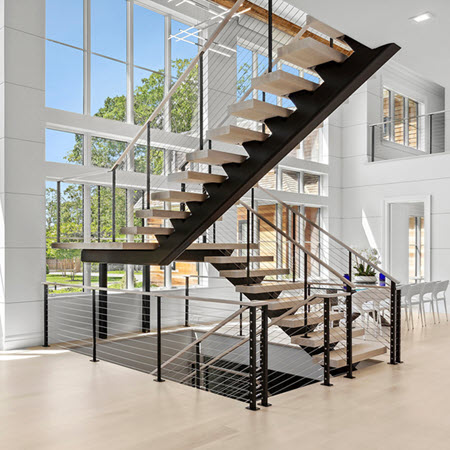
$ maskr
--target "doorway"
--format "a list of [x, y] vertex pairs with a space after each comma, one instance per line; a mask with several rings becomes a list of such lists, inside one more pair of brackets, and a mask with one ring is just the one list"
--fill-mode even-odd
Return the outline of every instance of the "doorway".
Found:
[[431, 268], [431, 259], [430, 254], [431, 244], [430, 240], [431, 220], [431, 199], [429, 195], [419, 197], [404, 197], [386, 200], [384, 209], [385, 215], [384, 221], [385, 227], [384, 251], [387, 270], [403, 284], [412, 283], [417, 283], [430, 280]]

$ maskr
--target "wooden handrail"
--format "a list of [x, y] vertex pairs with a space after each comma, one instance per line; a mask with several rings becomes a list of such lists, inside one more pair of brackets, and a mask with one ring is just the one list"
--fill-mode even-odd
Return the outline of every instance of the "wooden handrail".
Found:
[[210, 47], [226, 25], [231, 19], [244, 2], [246, 0], [237, 0], [236, 2], [230, 10], [208, 40], [193, 59], [185, 71], [172, 87], [141, 128], [111, 169], [111, 171], [115, 170], [124, 160], [127, 155], [134, 147], [145, 131], [149, 123], [156, 119], [178, 88], [185, 80], [197, 63], [201, 57]]
[[386, 276], [390, 280], [395, 283], [399, 284], [401, 282], [396, 279], [390, 274], [386, 272], [377, 265], [373, 263], [340, 240], [326, 230], [315, 223], [298, 211], [297, 211], [274, 194], [271, 191], [267, 190], [258, 184], [256, 187], [266, 193], [276, 201], [284, 206], [293, 213], [309, 223], [310, 224], [347, 250], [380, 273]]
[[336, 276], [340, 280], [348, 286], [354, 289], [355, 285], [318, 257], [308, 250], [302, 245], [293, 239], [282, 230], [278, 227], [269, 221], [269, 220], [242, 201], [237, 202], [254, 214], [267, 224], [297, 247], [301, 249], [305, 253]]

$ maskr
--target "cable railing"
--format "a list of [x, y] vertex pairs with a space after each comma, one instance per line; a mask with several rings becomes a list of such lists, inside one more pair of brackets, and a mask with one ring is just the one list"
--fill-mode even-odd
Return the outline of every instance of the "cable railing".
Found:
[[426, 114], [392, 119], [388, 117], [382, 122], [369, 125], [369, 159], [371, 162], [402, 158], [427, 154], [441, 153], [446, 151], [446, 125], [449, 119], [448, 117], [449, 111], [444, 110]]

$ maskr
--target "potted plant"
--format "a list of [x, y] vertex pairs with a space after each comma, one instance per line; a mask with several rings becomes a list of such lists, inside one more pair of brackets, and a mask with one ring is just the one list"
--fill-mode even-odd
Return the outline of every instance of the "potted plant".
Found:
[[369, 264], [356, 257], [356, 263], [353, 268], [355, 269], [354, 276], [354, 282], [361, 284], [375, 284], [377, 281], [376, 272], [372, 265], [373, 264], [377, 265], [380, 263], [379, 259], [379, 255], [377, 249], [363, 249], [358, 252], [367, 259], [371, 264]]

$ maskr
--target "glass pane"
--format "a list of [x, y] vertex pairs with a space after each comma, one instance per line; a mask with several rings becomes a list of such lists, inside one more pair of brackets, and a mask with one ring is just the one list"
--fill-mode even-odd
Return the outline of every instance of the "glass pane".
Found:
[[303, 159], [313, 161], [320, 162], [321, 158], [321, 140], [322, 134], [321, 130], [323, 125], [318, 126], [311, 134], [307, 136], [303, 142]]
[[[300, 76], [300, 73], [298, 69], [294, 68], [291, 66], [284, 64], [282, 66], [282, 70], [285, 72], [292, 74], [296, 76]], [[287, 99], [288, 98], [283, 98], [282, 101], [282, 106], [286, 108], [290, 108], [295, 107], [291, 100]]]
[[[198, 108], [198, 64], [189, 75], [184, 83], [180, 87], [173, 96], [170, 103], [171, 109], [171, 131], [178, 133], [183, 133], [197, 128], [198, 116], [197, 112]], [[186, 67], [182, 67], [184, 63], [188, 64], [190, 60], [178, 60], [177, 64], [180, 69], [183, 68], [179, 73], [180, 76]]]
[[416, 272], [416, 234], [415, 217], [411, 216], [409, 219], [409, 265], [408, 263], [409, 269], [409, 279], [411, 282], [415, 282]]
[[275, 190], [276, 188], [276, 173], [275, 169], [273, 169], [265, 175], [260, 181], [259, 184], [263, 187], [267, 189], [271, 189]]
[[92, 71], [91, 76], [91, 113], [96, 116], [114, 120], [125, 121], [126, 117], [126, 65], [103, 57], [92, 55], [92, 60], [91, 67]]
[[320, 176], [315, 174], [307, 173], [305, 172], [303, 175], [303, 192], [307, 194], [314, 195], [319, 195], [320, 193]]
[[83, 164], [83, 135], [47, 129], [46, 134], [45, 150], [46, 154], [46, 161], [49, 161], [62, 163]]
[[237, 64], [237, 99], [239, 100], [242, 96], [251, 86], [251, 82], [253, 75], [253, 60], [252, 51], [240, 46], [237, 46], [237, 54], [236, 58]]
[[47, 107], [83, 114], [83, 52], [69, 47], [47, 41], [46, 44], [46, 81], [45, 102]]
[[399, 94], [394, 94], [394, 121], [395, 119], [394, 128], [394, 142], [400, 144], [404, 144], [405, 138], [404, 125], [405, 127], [404, 118], [404, 97]]
[[126, 62], [126, 25], [127, 21], [126, 4], [126, 0], [91, 0], [91, 28], [92, 52], [108, 56]]
[[113, 140], [97, 137], [92, 137], [92, 165], [97, 167], [110, 168], [124, 151], [126, 149], [127, 143], [125, 142]]
[[[261, 75], [267, 71], [268, 67], [268, 59], [267, 57], [260, 54], [259, 53], [257, 57], [258, 63], [258, 74]], [[265, 102], [277, 105], [277, 96], [276, 96], [272, 94], [264, 93], [265, 95]], [[263, 100], [263, 93], [262, 91], [258, 91], [258, 98], [259, 100]]]
[[[197, 42], [198, 44], [197, 30], [173, 19], [171, 23], [172, 31], [172, 35], [176, 35], [178, 36], [171, 39], [172, 47], [172, 76], [175, 80], [179, 78], [192, 59], [197, 55], [198, 51]], [[183, 33], [179, 33], [183, 30], [187, 31]]]
[[58, 41], [78, 47], [83, 49], [83, 0], [46, 0], [46, 38]]
[[[172, 286], [185, 286], [185, 276], [189, 275], [193, 276], [198, 275], [198, 267], [197, 263], [193, 262], [185, 262], [177, 261], [174, 266], [172, 270]], [[191, 285], [195, 285], [199, 282], [197, 278], [191, 278], [189, 282], [193, 284]]]
[[[156, 148], [151, 148], [150, 158], [151, 166], [151, 173], [157, 175], [162, 175], [164, 171], [164, 150]], [[145, 146], [136, 146], [135, 153], [135, 172], [146, 173], [147, 149]]]
[[418, 111], [418, 103], [408, 98], [408, 145], [414, 148], [418, 148], [418, 116], [419, 112]]
[[[134, 64], [146, 68], [156, 71], [164, 70], [164, 51], [165, 47], [164, 32], [164, 16], [143, 7], [134, 4]], [[151, 48], [149, 45], [151, 42]]]
[[312, 73], [307, 71], [308, 70], [304, 70], [303, 77], [305, 79], [315, 83], [320, 83], [320, 78]]
[[[81, 250], [57, 250], [51, 248], [51, 243], [56, 242], [57, 238], [57, 186], [56, 182], [46, 182], [46, 263], [47, 271], [46, 280], [49, 282], [56, 282], [68, 284], [83, 284], [82, 270], [81, 255]], [[83, 187], [79, 185], [61, 183], [61, 242], [67, 242], [71, 241], [74, 242], [83, 240]], [[81, 289], [68, 287], [51, 287], [51, 294], [58, 293], [77, 292]]]
[[[164, 71], [153, 72], [136, 68], [134, 70], [134, 118], [135, 124], [143, 125], [163, 99], [164, 95]], [[152, 128], [162, 128], [163, 113], [161, 114], [153, 124], [152, 122]]]
[[[305, 215], [310, 222], [304, 221], [304, 230], [305, 248], [320, 258], [320, 234], [319, 230], [310, 223], [311, 222], [314, 224], [320, 225], [320, 208], [310, 207], [305, 207]], [[314, 276], [320, 276], [319, 266], [316, 264], [310, 264], [308, 267], [308, 274]]]
[[299, 187], [300, 173], [298, 172], [283, 170], [282, 173], [282, 190], [286, 192], [291, 192], [298, 193], [299, 191]]

